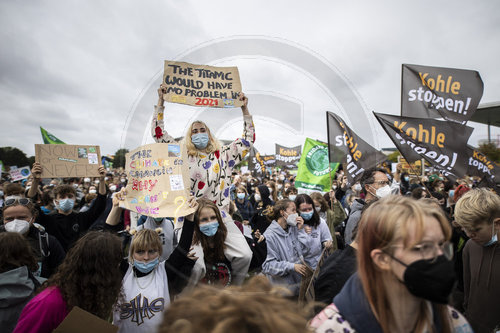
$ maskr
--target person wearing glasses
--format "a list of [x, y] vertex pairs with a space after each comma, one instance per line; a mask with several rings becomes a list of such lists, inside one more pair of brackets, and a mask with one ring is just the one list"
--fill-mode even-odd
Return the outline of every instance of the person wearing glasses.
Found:
[[468, 322], [460, 313], [448, 305], [448, 299], [455, 282], [452, 258], [453, 250], [449, 240], [451, 233], [449, 223], [439, 206], [405, 197], [392, 195], [375, 202], [363, 212], [356, 239], [358, 247], [357, 255], [358, 271], [351, 276], [340, 292], [329, 305], [312, 320], [310, 325], [317, 332], [413, 332], [417, 333], [430, 332], [473, 332]]
[[365, 199], [357, 199], [352, 203], [346, 226], [344, 237], [345, 243], [349, 244], [353, 241], [352, 232], [360, 220], [363, 207], [368, 203], [391, 194], [390, 182], [384, 169], [378, 168], [371, 168], [364, 171], [360, 179], [361, 190], [365, 195]]
[[455, 220], [470, 239], [466, 242], [463, 252], [463, 264], [464, 304], [465, 314], [476, 333], [497, 331], [500, 327], [500, 247], [498, 241], [500, 234], [500, 198], [496, 193], [485, 188], [469, 190], [457, 201], [455, 208]]
[[34, 276], [48, 278], [54, 273], [56, 269], [63, 260], [65, 256], [65, 252], [58, 240], [53, 236], [45, 232], [44, 228], [34, 223], [38, 212], [35, 206], [30, 199], [26, 198], [15, 197], [5, 200], [2, 210], [3, 216], [3, 223], [0, 227], [0, 232], [14, 232], [22, 235], [28, 241], [37, 261], [37, 271], [31, 272]]

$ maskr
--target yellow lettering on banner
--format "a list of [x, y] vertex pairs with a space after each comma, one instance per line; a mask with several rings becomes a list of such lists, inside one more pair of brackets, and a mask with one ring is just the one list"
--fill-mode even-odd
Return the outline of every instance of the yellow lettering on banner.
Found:
[[439, 92], [446, 93], [450, 93], [457, 95], [459, 92], [461, 85], [459, 81], [451, 81], [454, 79], [451, 75], [447, 77], [446, 82], [440, 73], [436, 78], [429, 77], [429, 73], [423, 73], [419, 72], [419, 76], [421, 80], [422, 85], [426, 86], [432, 90]]
[[431, 126], [430, 133], [429, 130], [424, 128], [423, 124], [418, 124], [418, 130], [413, 127], [407, 127], [406, 129], [407, 122], [403, 122], [399, 123], [398, 121], [394, 121], [394, 126], [399, 129], [401, 133], [405, 133], [406, 135], [411, 137], [415, 140], [429, 144], [433, 145], [437, 145], [438, 147], [443, 148], [445, 140], [445, 134], [441, 132], [436, 133], [436, 129], [435, 126]]

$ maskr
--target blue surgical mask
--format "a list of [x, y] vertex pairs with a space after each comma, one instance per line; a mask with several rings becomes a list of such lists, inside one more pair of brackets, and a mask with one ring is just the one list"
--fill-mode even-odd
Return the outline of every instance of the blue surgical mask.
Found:
[[492, 245], [498, 242], [498, 238], [497, 233], [496, 233], [494, 228], [495, 224], [493, 222], [492, 234], [492, 238], [490, 239], [491, 240], [482, 246], [487, 247]]
[[141, 261], [135, 260], [134, 261], [134, 267], [141, 272], [145, 274], [151, 272], [159, 263], [159, 259], [157, 256], [157, 258], [147, 263]]
[[209, 140], [208, 134], [206, 133], [199, 133], [191, 135], [191, 139], [192, 143], [194, 144], [197, 149], [204, 149], [207, 147]]
[[409, 177], [407, 175], [406, 177], [405, 175], [404, 180], [408, 182], [409, 181]]
[[218, 229], [219, 224], [218, 221], [213, 221], [215, 222], [211, 222], [200, 225], [200, 231], [204, 234], [209, 237], [211, 237], [215, 235]]
[[237, 197], [238, 199], [243, 200], [245, 197], [245, 193], [237, 193]]
[[450, 190], [449, 193], [449, 197], [452, 198], [454, 197], [454, 190]]
[[306, 221], [310, 220], [311, 219], [313, 215], [313, 211], [309, 211], [311, 212], [301, 212], [300, 214], [302, 218]]
[[75, 202], [75, 200], [73, 199], [68, 198], [64, 199], [59, 199], [59, 203], [56, 207], [64, 212], [68, 212], [72, 210], [74, 206]]
[[160, 218], [153, 218], [153, 220], [157, 223], [161, 223], [162, 222], [164, 218], [162, 217], [158, 217]]

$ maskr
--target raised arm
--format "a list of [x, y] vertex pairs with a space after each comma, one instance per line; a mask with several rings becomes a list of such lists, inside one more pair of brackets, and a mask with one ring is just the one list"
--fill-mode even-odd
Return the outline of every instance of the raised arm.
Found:
[[42, 167], [40, 163], [36, 161], [33, 165], [32, 170], [33, 179], [32, 184], [27, 194], [28, 197], [32, 199], [36, 196], [40, 182], [41, 177]]
[[122, 188], [120, 192], [117, 192], [114, 196], [112, 200], [112, 208], [108, 215], [107, 219], [106, 220], [106, 225], [112, 226], [116, 226], [119, 222], [122, 210], [123, 210], [119, 205], [120, 200], [123, 200], [126, 194], [125, 188]]
[[154, 140], [158, 143], [171, 143], [176, 140], [166, 132], [164, 130], [164, 101], [163, 96], [166, 92], [166, 87], [163, 83], [158, 90], [158, 102], [155, 108], [154, 114], [152, 120], [151, 129], [151, 133]]

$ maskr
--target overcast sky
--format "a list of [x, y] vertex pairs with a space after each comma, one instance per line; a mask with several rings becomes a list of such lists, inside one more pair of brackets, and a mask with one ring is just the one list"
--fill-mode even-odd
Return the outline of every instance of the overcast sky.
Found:
[[[39, 125], [69, 144], [99, 144], [103, 154], [112, 154], [122, 146], [131, 149], [149, 141], [149, 122], [157, 99], [154, 94], [161, 79], [163, 61], [187, 58], [202, 47], [210, 65], [238, 66], [244, 91], [250, 96], [250, 112], [254, 114], [257, 136], [256, 147], [264, 153], [274, 153], [274, 142], [290, 147], [302, 144], [306, 136], [326, 141], [325, 110], [337, 112], [355, 129], [370, 128], [373, 133], [358, 133], [378, 148], [394, 146], [372, 117], [371, 111], [394, 114], [400, 113], [401, 64], [405, 63], [478, 70], [484, 82], [484, 92], [481, 103], [500, 102], [500, 2], [496, 1], [270, 1], [58, 1], [17, 1], [5, 0], [0, 2], [0, 110], [2, 118], [0, 146], [16, 146], [30, 155], [34, 154], [34, 144], [42, 143]], [[183, 135], [188, 124], [195, 118], [212, 118], [221, 124], [214, 130], [220, 139], [234, 139], [242, 132], [240, 110], [205, 110], [193, 107], [168, 104], [166, 129], [174, 136]], [[292, 48], [308, 55], [292, 58], [270, 56], [259, 41], [272, 41], [277, 48]], [[349, 88], [366, 116], [356, 117], [342, 91], [330, 91], [343, 85]], [[330, 88], [319, 77], [321, 73], [306, 69], [306, 65], [316, 62], [328, 65], [327, 75], [332, 81]], [[475, 145], [487, 136], [486, 125], [477, 125], [469, 143]], [[236, 50], [245, 39], [252, 40], [249, 52]], [[215, 47], [227, 40], [230, 50]], [[494, 138], [500, 137], [500, 129], [492, 128]]]

